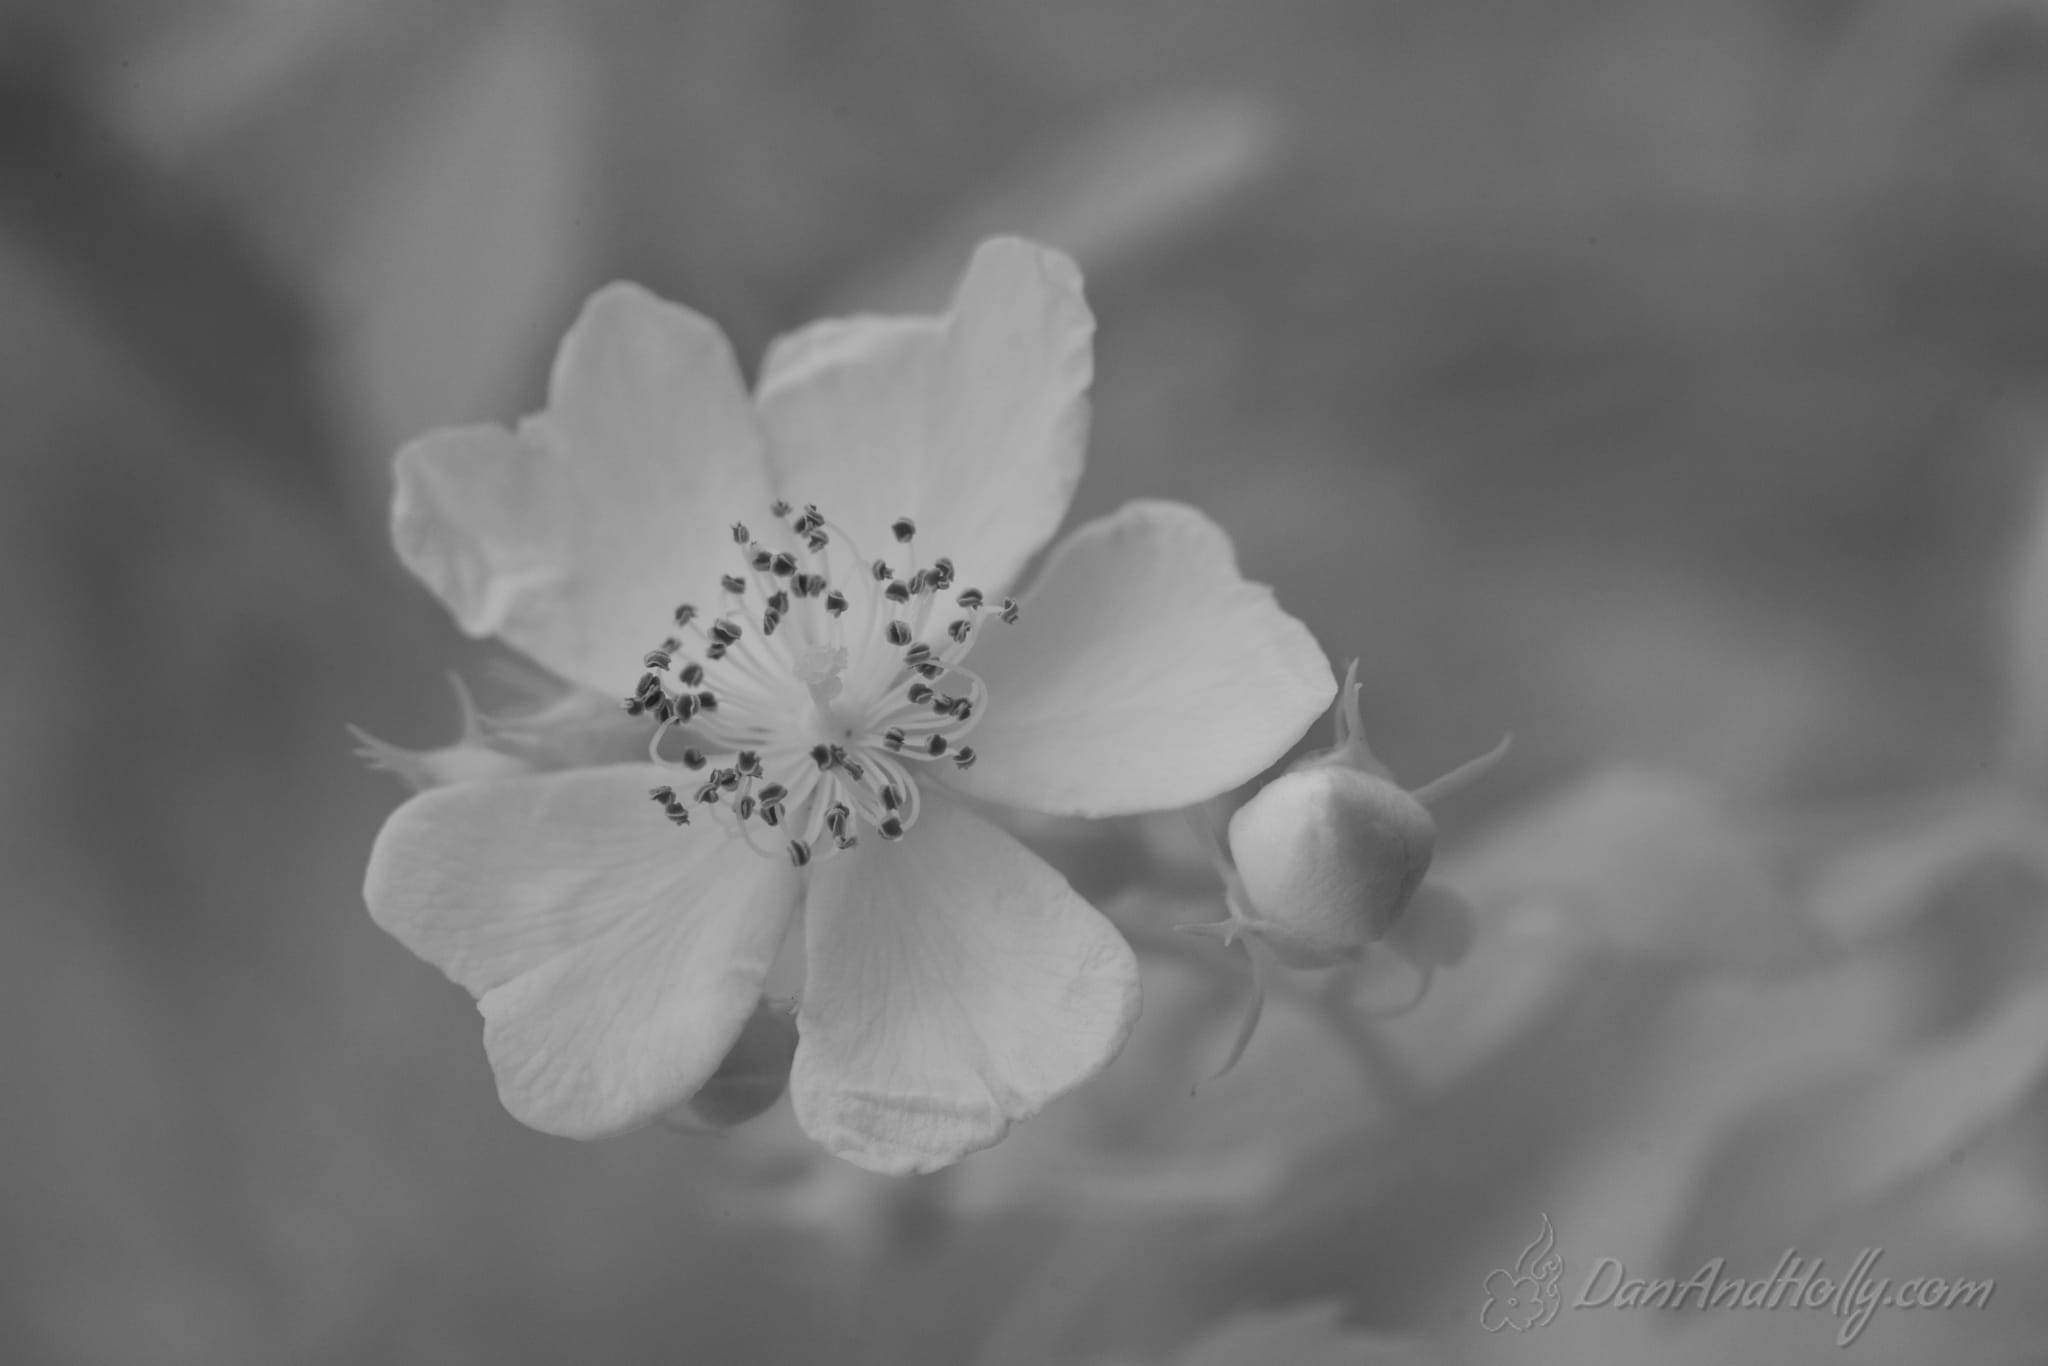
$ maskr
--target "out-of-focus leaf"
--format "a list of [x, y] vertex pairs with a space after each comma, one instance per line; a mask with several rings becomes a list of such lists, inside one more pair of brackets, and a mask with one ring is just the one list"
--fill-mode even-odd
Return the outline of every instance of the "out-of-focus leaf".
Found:
[[1888, 1057], [1860, 1074], [1800, 1093], [1736, 1123], [1712, 1156], [1672, 1239], [1665, 1265], [1690, 1268], [1716, 1255], [1734, 1261], [1788, 1246], [1834, 1218], [1869, 1207], [1929, 1172], [2020, 1104], [2048, 1068], [2048, 985], [2037, 985], [2015, 996], [1962, 1037], [1942, 1040], [1903, 1058]]
[[942, 306], [958, 265], [977, 240], [995, 233], [1016, 233], [1053, 244], [1074, 256], [1089, 276], [1107, 272], [1209, 222], [1278, 163], [1282, 147], [1282, 122], [1265, 103], [1246, 95], [1202, 94], [1172, 97], [1126, 108], [1097, 121], [1017, 167], [894, 260], [880, 263], [833, 294], [836, 308], [928, 309]]
[[1717, 791], [1688, 777], [1642, 768], [1620, 767], [1600, 771], [1505, 823], [1457, 860], [1455, 884], [1478, 905], [1497, 908], [1510, 920], [1547, 925], [1606, 952], [1704, 967], [1786, 967], [1804, 960], [1818, 947], [1817, 935], [1799, 918], [1755, 830], [1737, 815]]
[[2010, 603], [2010, 635], [2008, 645], [2008, 711], [2006, 748], [2010, 762], [2038, 792], [2048, 793], [2048, 472], [2039, 480], [2031, 534], [2021, 554]]
[[1816, 924], [1846, 944], [1902, 929], [1937, 905], [1944, 893], [1968, 877], [1987, 869], [2019, 867], [2039, 880], [2048, 881], [2048, 819], [2037, 806], [2007, 787], [1988, 786], [1961, 793], [1951, 806], [1910, 829], [1884, 832], [1833, 856], [1816, 870], [1805, 894], [1808, 912]]
[[537, 400], [521, 381], [563, 322], [564, 301], [579, 273], [590, 218], [585, 173], [587, 84], [578, 51], [544, 14], [522, 12], [492, 31], [448, 74], [444, 92], [385, 181], [370, 187], [354, 241], [341, 247], [328, 272], [327, 293], [339, 328], [343, 369], [359, 394], [377, 452], [432, 426], [497, 417]]
[[764, 1000], [759, 1003], [729, 1052], [704, 1087], [680, 1108], [693, 1120], [720, 1129], [729, 1128], [761, 1115], [779, 1100], [786, 1091], [798, 1038], [794, 1016], [790, 1010]]
[[[1245, 1314], [1229, 1320], [1162, 1360], [1172, 1366], [1425, 1366], [1445, 1359], [1419, 1341], [1345, 1329], [1341, 1324], [1342, 1307], [1328, 1302]], [[1114, 1366], [1123, 1366], [1133, 1358], [1118, 1358]]]

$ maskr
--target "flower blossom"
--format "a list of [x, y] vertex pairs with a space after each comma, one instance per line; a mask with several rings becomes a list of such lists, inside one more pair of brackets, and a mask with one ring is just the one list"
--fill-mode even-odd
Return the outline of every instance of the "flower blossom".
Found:
[[993, 240], [978, 249], [945, 316], [824, 320], [774, 343], [750, 397], [722, 333], [701, 316], [626, 284], [595, 293], [559, 348], [545, 411], [518, 424], [437, 430], [399, 452], [393, 522], [398, 554], [472, 636], [495, 636], [640, 728], [639, 755], [429, 787], [392, 813], [371, 853], [365, 895], [375, 921], [477, 998], [500, 1097], [517, 1119], [550, 1134], [594, 1138], [634, 1128], [690, 1098], [711, 1078], [756, 1010], [778, 956], [801, 969], [789, 1095], [802, 1128], [832, 1152], [879, 1172], [931, 1171], [988, 1144], [1114, 1057], [1138, 1010], [1135, 960], [1119, 933], [1047, 864], [975, 810], [980, 803], [1092, 818], [1191, 805], [1254, 777], [1303, 733], [1335, 691], [1329, 664], [1304, 627], [1239, 575], [1227, 536], [1193, 508], [1144, 500], [1078, 528], [1048, 554], [1031, 590], [1011, 598], [1013, 580], [1061, 524], [1083, 464], [1094, 325], [1071, 261], [1021, 240]]

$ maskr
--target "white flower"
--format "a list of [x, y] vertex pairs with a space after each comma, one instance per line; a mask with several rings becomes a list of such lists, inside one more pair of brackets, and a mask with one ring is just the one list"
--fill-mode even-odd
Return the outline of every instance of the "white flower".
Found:
[[973, 810], [966, 798], [1054, 814], [1104, 816], [1192, 804], [1251, 778], [1299, 737], [1334, 692], [1329, 665], [1305, 629], [1238, 574], [1224, 533], [1187, 506], [1142, 501], [1080, 528], [1053, 550], [1021, 605], [1002, 595], [1061, 521], [1083, 464], [1093, 323], [1073, 264], [1040, 246], [1000, 239], [978, 250], [946, 317], [827, 320], [775, 343], [751, 402], [716, 326], [629, 285], [599, 290], [561, 345], [545, 411], [510, 431], [486, 425], [431, 433], [399, 454], [393, 528], [401, 557], [473, 635], [496, 635], [574, 684], [625, 698], [651, 739], [648, 759], [436, 787], [397, 809], [373, 848], [365, 892], [376, 921], [478, 998], [501, 1098], [516, 1117], [549, 1133], [591, 1138], [632, 1128], [693, 1095], [726, 1057], [793, 925], [805, 956], [791, 1094], [801, 1125], [830, 1150], [876, 1171], [930, 1171], [986, 1144], [1109, 1061], [1138, 1008], [1134, 959], [1120, 935], [1051, 868]]

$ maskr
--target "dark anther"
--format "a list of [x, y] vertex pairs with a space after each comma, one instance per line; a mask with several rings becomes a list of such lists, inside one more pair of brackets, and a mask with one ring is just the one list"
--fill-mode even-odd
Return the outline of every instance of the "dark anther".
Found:
[[770, 567], [773, 573], [779, 577], [787, 578], [795, 573], [797, 568], [797, 562], [793, 556], [785, 552], [778, 552], [772, 556]]
[[669, 668], [672, 662], [672, 655], [659, 649], [647, 653], [642, 660], [646, 669], [664, 671]]
[[806, 538], [807, 549], [814, 553], [822, 551], [829, 543], [829, 536], [823, 529], [813, 529]]
[[905, 742], [905, 733], [899, 728], [889, 728], [884, 735], [884, 740], [886, 747], [893, 751], [901, 751]]
[[891, 645], [906, 646], [911, 643], [912, 635], [909, 625], [902, 620], [892, 620], [887, 625], [885, 632], [886, 639]]
[[934, 757], [942, 756], [946, 751], [948, 743], [946, 737], [941, 734], [933, 734], [929, 739], [926, 747], [929, 754]]
[[1018, 619], [1020, 607], [1014, 598], [1004, 598], [1001, 609], [1001, 620], [1006, 623], [1013, 623]]
[[629, 697], [622, 700], [620, 704], [622, 712], [630, 716], [639, 716], [645, 709], [644, 705], [637, 698]]
[[705, 755], [694, 748], [686, 748], [681, 757], [681, 761], [685, 767], [693, 771], [704, 769], [708, 761]]
[[906, 695], [909, 701], [914, 705], [922, 705], [930, 700], [934, 694], [934, 690], [924, 682], [911, 684], [907, 690]]
[[787, 790], [781, 783], [768, 783], [761, 788], [758, 795], [762, 805], [774, 805], [780, 802], [787, 794]]
[[738, 595], [743, 593], [746, 585], [744, 579], [736, 575], [727, 574], [721, 577], [721, 584], [724, 591], [730, 594]]
[[849, 603], [845, 595], [837, 590], [833, 590], [827, 594], [825, 606], [828, 613], [835, 618], [844, 614], [849, 609]]
[[950, 558], [941, 556], [931, 568], [931, 578], [935, 587], [942, 590], [950, 586], [954, 578], [955, 568]]
[[675, 797], [674, 789], [670, 786], [664, 785], [650, 789], [649, 797], [656, 802], [665, 806], [673, 801]]
[[960, 606], [969, 610], [979, 609], [985, 601], [982, 591], [975, 588], [969, 588], [962, 591], [956, 599]]
[[826, 769], [830, 767], [832, 762], [832, 754], [830, 748], [823, 743], [813, 746], [809, 753], [819, 769]]
[[789, 856], [793, 865], [797, 867], [804, 867], [810, 860], [811, 855], [809, 846], [803, 839], [793, 839], [788, 846]]
[[732, 527], [732, 536], [735, 543], [743, 546], [747, 544], [751, 538], [747, 527], [742, 522], [735, 522]]
[[878, 582], [886, 582], [893, 577], [893, 572], [888, 564], [880, 559], [876, 559], [871, 566], [873, 579]]
[[735, 811], [740, 820], [746, 820], [754, 814], [756, 800], [750, 796], [743, 796], [736, 802]]
[[773, 555], [764, 548], [755, 548], [750, 555], [750, 567], [757, 572], [766, 572], [771, 568], [773, 561]]
[[954, 761], [958, 767], [964, 769], [972, 766], [976, 758], [975, 752], [971, 746], [963, 746], [954, 754]]
[[899, 517], [891, 526], [892, 534], [898, 542], [907, 543], [915, 536], [915, 523], [908, 517]]
[[901, 820], [891, 815], [878, 825], [878, 831], [884, 839], [893, 841], [901, 838], [904, 832]]
[[718, 708], [718, 699], [715, 693], [709, 690], [704, 690], [696, 693], [696, 699], [700, 709], [707, 712], [714, 711]]
[[687, 664], [678, 672], [678, 680], [686, 686], [694, 687], [703, 681], [704, 671], [700, 664], [692, 662]]
[[676, 607], [673, 614], [675, 623], [681, 627], [686, 627], [697, 617], [697, 610], [693, 605], [685, 603]]
[[771, 514], [778, 519], [788, 516], [791, 510], [790, 503], [782, 499], [776, 499], [771, 505]]
[[957, 643], [965, 643], [971, 630], [971, 622], [967, 619], [958, 619], [948, 624], [947, 633], [952, 640]]
[[766, 604], [769, 610], [786, 615], [790, 609], [790, 597], [786, 591], [778, 589], [768, 597]]

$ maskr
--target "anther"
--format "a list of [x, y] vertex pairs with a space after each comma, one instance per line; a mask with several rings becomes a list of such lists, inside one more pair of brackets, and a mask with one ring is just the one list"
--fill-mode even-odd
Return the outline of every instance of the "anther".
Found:
[[700, 664], [692, 662], [687, 664], [678, 672], [678, 680], [686, 686], [694, 687], [703, 681], [704, 671]]
[[967, 697], [954, 698], [949, 711], [954, 719], [964, 721], [971, 716], [973, 709], [972, 701]]
[[695, 771], [704, 769], [708, 761], [705, 755], [694, 748], [686, 748], [681, 757], [681, 761], [686, 768]]
[[748, 530], [743, 522], [735, 522], [732, 527], [732, 536], [735, 543], [742, 546], [747, 545], [751, 538]]
[[644, 673], [637, 682], [634, 690], [634, 694], [644, 699], [651, 693], [659, 694], [661, 687], [659, 677], [650, 667], [650, 671]]
[[884, 733], [884, 742], [886, 747], [892, 751], [899, 751], [903, 748], [905, 741], [905, 732], [901, 729], [892, 727]]
[[790, 609], [790, 597], [786, 591], [778, 589], [767, 598], [766, 603], [768, 609], [780, 614], [786, 615]]
[[887, 582], [893, 578], [893, 571], [884, 560], [876, 559], [872, 564], [871, 568], [872, 576], [876, 582]]
[[739, 576], [730, 574], [721, 576], [721, 585], [725, 592], [735, 595], [743, 594], [746, 585], [744, 579]]
[[823, 529], [813, 529], [806, 538], [807, 549], [814, 553], [822, 551], [829, 543], [829, 536]]
[[925, 591], [929, 572], [923, 569], [917, 569], [911, 576], [907, 582], [907, 591], [912, 595], [916, 595]]
[[899, 543], [909, 543], [915, 535], [915, 523], [910, 517], [900, 517], [892, 523], [891, 530], [893, 536]]
[[754, 813], [756, 805], [756, 799], [750, 796], [741, 796], [735, 804], [735, 812], [739, 819], [744, 820], [751, 818]]
[[892, 783], [883, 788], [881, 795], [881, 801], [884, 809], [893, 812], [900, 808], [902, 798], [900, 792]]
[[735, 762], [737, 770], [742, 774], [749, 776], [761, 776], [762, 767], [757, 751], [743, 750], [738, 752]]
[[781, 613], [772, 609], [764, 611], [762, 618], [761, 629], [764, 637], [773, 635], [782, 618]]
[[929, 739], [926, 748], [930, 756], [937, 757], [944, 755], [948, 746], [947, 738], [942, 734], [933, 734]]
[[694, 621], [698, 613], [694, 605], [685, 603], [676, 607], [673, 614], [674, 621], [680, 627], [686, 627]]
[[787, 795], [787, 789], [781, 783], [768, 783], [761, 788], [758, 794], [759, 800], [764, 807], [778, 805]]
[[701, 710], [708, 712], [717, 710], [719, 704], [716, 694], [709, 690], [702, 690], [695, 695], [697, 704]]
[[679, 693], [665, 703], [671, 710], [675, 720], [686, 723], [695, 715], [699, 708], [698, 698], [694, 694], [686, 693]]
[[821, 595], [827, 589], [827, 582], [822, 575], [804, 573], [800, 573], [791, 581], [799, 597], [813, 597]]
[[955, 567], [949, 557], [940, 556], [932, 567], [931, 580], [937, 589], [943, 590], [949, 587], [954, 579]]
[[791, 510], [791, 505], [788, 501], [778, 498], [772, 502], [770, 509], [772, 515], [778, 519], [787, 517]]
[[678, 804], [666, 808], [666, 814], [673, 824], [680, 826], [690, 824], [690, 817], [687, 808]]
[[809, 753], [818, 768], [822, 770], [830, 767], [832, 763], [832, 756], [830, 748], [824, 744], [820, 743], [812, 747]]
[[671, 666], [672, 657], [668, 652], [659, 649], [648, 652], [643, 659], [643, 666], [650, 670], [665, 671]]
[[832, 616], [836, 618], [844, 614], [849, 608], [849, 603], [845, 595], [837, 590], [833, 590], [827, 594], [825, 604], [827, 612]]
[[675, 793], [672, 786], [663, 785], [650, 789], [649, 797], [659, 804], [666, 806], [675, 801]]
[[931, 657], [931, 648], [927, 643], [919, 642], [907, 649], [904, 656], [904, 663], [912, 667], [925, 663]]
[[696, 799], [699, 803], [709, 805], [718, 803], [721, 798], [721, 792], [717, 783], [709, 782], [699, 788], [696, 794]]
[[858, 836], [848, 834], [838, 837], [835, 842], [835, 846], [838, 850], [845, 851], [856, 847], [858, 843]]
[[962, 746], [954, 755], [954, 761], [959, 768], [964, 769], [972, 766], [977, 756], [975, 752], [971, 746]]
[[765, 549], [757, 547], [751, 552], [749, 560], [750, 567], [757, 572], [766, 572], [770, 570], [774, 559], [773, 555]]
[[886, 840], [892, 841], [901, 839], [904, 833], [904, 829], [901, 820], [893, 815], [884, 819], [877, 828], [880, 835]]
[[637, 698], [630, 697], [622, 699], [620, 705], [621, 709], [627, 716], [639, 716], [645, 709], [644, 705]]
[[906, 646], [911, 643], [912, 633], [908, 623], [900, 620], [892, 620], [887, 625], [885, 632], [886, 639], [891, 645]]
[[946, 666], [935, 661], [930, 661], [914, 666], [919, 675], [927, 680], [936, 679], [947, 671]]
[[948, 636], [956, 643], [965, 643], [971, 630], [971, 622], [963, 617], [948, 624], [947, 631]]
[[808, 843], [801, 839], [793, 839], [788, 846], [788, 854], [793, 865], [800, 868], [808, 864], [811, 857], [811, 852]]
[[779, 804], [764, 803], [759, 810], [759, 816], [763, 823], [772, 828], [779, 825], [782, 817], [782, 809]]
[[797, 562], [794, 557], [786, 552], [778, 552], [772, 556], [770, 563], [771, 570], [778, 577], [788, 578], [796, 572]]
[[710, 634], [714, 642], [729, 647], [740, 639], [742, 632], [740, 627], [727, 618], [720, 618], [710, 627]]
[[970, 611], [979, 609], [985, 601], [982, 591], [976, 588], [969, 588], [964, 590], [958, 595], [956, 600], [960, 606]]
[[727, 651], [727, 647], [723, 642], [713, 641], [707, 648], [705, 652], [706, 658], [711, 661], [716, 662], [725, 658]]
[[741, 778], [737, 770], [729, 768], [718, 771], [717, 777], [719, 786], [726, 791], [734, 791], [740, 786]]
[[1018, 604], [1014, 598], [1005, 598], [1002, 603], [1000, 617], [1005, 624], [1014, 623], [1018, 618], [1020, 609]]
[[914, 705], [921, 705], [929, 701], [934, 695], [934, 690], [924, 682], [911, 684], [906, 692], [907, 699]]

